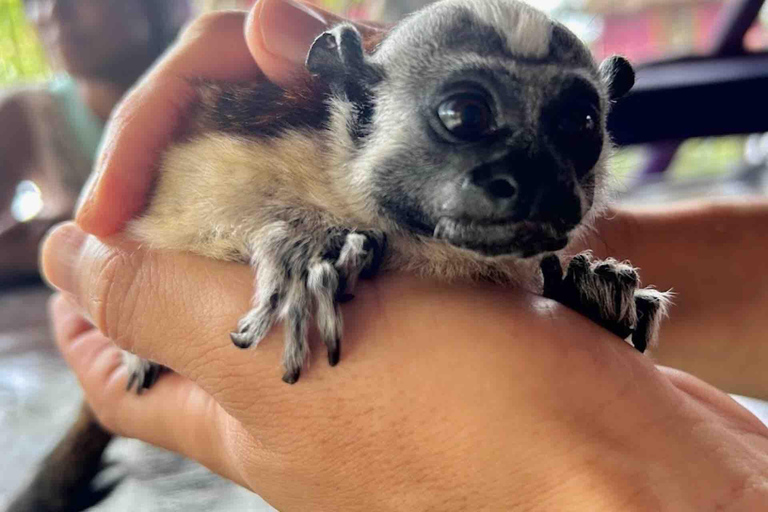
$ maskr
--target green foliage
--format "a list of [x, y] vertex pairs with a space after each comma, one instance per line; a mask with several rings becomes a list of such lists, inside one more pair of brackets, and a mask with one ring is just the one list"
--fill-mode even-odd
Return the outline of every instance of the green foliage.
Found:
[[683, 143], [675, 159], [672, 163], [669, 170], [671, 179], [701, 178], [709, 176], [714, 177], [732, 173], [743, 160], [746, 138], [742, 136], [726, 136], [713, 138], [691, 139]]
[[[732, 173], [743, 162], [746, 137], [736, 135], [719, 137], [689, 139], [681, 145], [667, 172], [666, 178], [670, 181], [684, 181], [691, 178], [720, 177]], [[619, 150], [611, 161], [611, 170], [621, 183], [631, 183], [647, 163], [647, 148], [643, 146], [632, 146]]]
[[365, 3], [370, 3], [365, 0], [318, 0], [317, 4], [330, 11], [344, 15], [350, 13], [354, 9]]
[[25, 20], [22, 0], [0, 0], [0, 86], [20, 82], [27, 82], [40, 80], [50, 76], [50, 71], [41, 47], [32, 28]]

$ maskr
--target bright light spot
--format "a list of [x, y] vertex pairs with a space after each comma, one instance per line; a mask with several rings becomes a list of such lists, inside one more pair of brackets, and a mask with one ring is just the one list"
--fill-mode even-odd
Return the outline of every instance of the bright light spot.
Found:
[[563, 4], [563, 0], [523, 0], [526, 2], [542, 11], [546, 12], [550, 12], [559, 7]]
[[575, 35], [588, 44], [594, 43], [601, 35], [604, 28], [603, 19], [599, 16], [576, 12], [566, 13], [560, 20], [566, 27], [573, 31]]
[[41, 192], [38, 186], [33, 181], [25, 180], [19, 183], [16, 189], [16, 192], [11, 205], [11, 213], [15, 220], [19, 222], [27, 222], [35, 218], [42, 210], [44, 205]]

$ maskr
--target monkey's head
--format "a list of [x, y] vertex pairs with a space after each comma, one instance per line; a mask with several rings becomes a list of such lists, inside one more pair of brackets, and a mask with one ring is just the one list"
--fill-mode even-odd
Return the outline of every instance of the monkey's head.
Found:
[[611, 57], [598, 67], [582, 42], [566, 28], [540, 12], [517, 0], [444, 0], [415, 14], [390, 31], [370, 56], [365, 54], [359, 32], [346, 24], [318, 37], [307, 58], [307, 69], [330, 83], [336, 116], [342, 116], [353, 156], [349, 176], [368, 207], [403, 230], [421, 236], [434, 237], [485, 256], [527, 257], [564, 248], [570, 234], [593, 210], [604, 181], [604, 158], [611, 146], [604, 128], [611, 102], [628, 92], [635, 80], [631, 65], [621, 57]]

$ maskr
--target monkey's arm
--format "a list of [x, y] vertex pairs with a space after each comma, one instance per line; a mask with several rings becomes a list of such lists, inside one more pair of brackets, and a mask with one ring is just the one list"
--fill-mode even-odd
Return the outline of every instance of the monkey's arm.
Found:
[[756, 198], [752, 201], [699, 202], [652, 209], [620, 209], [598, 222], [596, 234], [588, 243], [597, 257], [612, 256], [628, 260], [641, 269], [643, 280], [663, 289], [673, 288], [676, 294], [674, 312], [665, 324], [659, 349], [655, 354], [659, 363], [693, 373], [714, 385], [730, 392], [768, 399], [768, 380], [764, 377], [768, 362], [768, 345], [765, 334], [768, 329], [768, 272], [764, 267], [768, 251], [768, 199]]

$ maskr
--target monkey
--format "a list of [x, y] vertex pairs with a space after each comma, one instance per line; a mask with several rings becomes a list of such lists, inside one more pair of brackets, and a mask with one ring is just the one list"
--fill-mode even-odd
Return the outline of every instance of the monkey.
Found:
[[[586, 46], [563, 25], [520, 0], [442, 0], [411, 15], [378, 38], [365, 40], [353, 25], [341, 23], [317, 37], [306, 56], [308, 78], [286, 89], [270, 83], [196, 83], [197, 95], [186, 129], [162, 156], [159, 173], [146, 211], [127, 226], [127, 233], [150, 250], [186, 251], [216, 259], [250, 263], [255, 269], [256, 290], [253, 305], [229, 335], [234, 346], [244, 349], [257, 346], [278, 322], [284, 323], [283, 381], [292, 385], [299, 380], [308, 352], [309, 321], [313, 319], [332, 366], [340, 363], [343, 322], [340, 305], [352, 299], [356, 281], [394, 270], [450, 281], [490, 281], [534, 291], [576, 310], [644, 352], [656, 340], [672, 294], [641, 285], [637, 270], [626, 262], [594, 259], [589, 253], [577, 254], [563, 268], [561, 257], [608, 206], [607, 166], [613, 147], [605, 123], [612, 104], [631, 90], [635, 77], [631, 64], [621, 56], [609, 57], [598, 66]], [[152, 386], [164, 368], [126, 352], [124, 359], [130, 375], [126, 388], [139, 393]]]
[[[203, 84], [192, 130], [165, 154], [154, 194], [144, 215], [130, 224], [129, 234], [151, 249], [187, 251], [218, 259], [251, 262], [256, 270], [257, 291], [253, 308], [242, 318], [230, 338], [238, 348], [256, 347], [278, 321], [285, 323], [284, 382], [296, 383], [309, 350], [307, 339], [312, 316], [333, 366], [339, 363], [343, 321], [338, 305], [351, 295], [357, 280], [391, 268], [447, 280], [490, 280], [542, 291], [605, 325], [624, 338], [632, 334], [635, 346], [642, 351], [655, 337], [668, 297], [653, 289], [640, 289], [634, 268], [615, 261], [594, 262], [584, 254], [571, 261], [565, 277], [559, 276], [553, 256], [590, 223], [605, 205], [606, 162], [611, 142], [604, 129], [610, 104], [630, 90], [635, 74], [627, 60], [613, 56], [598, 67], [582, 42], [565, 27], [529, 5], [512, 0], [446, 0], [424, 8], [395, 27], [368, 53], [360, 33], [350, 24], [341, 24], [318, 37], [307, 54], [306, 66], [313, 78], [289, 91], [270, 84], [244, 85]], [[158, 373], [154, 364], [127, 356], [137, 390], [151, 385]], [[537, 256], [546, 280], [541, 288]]]

